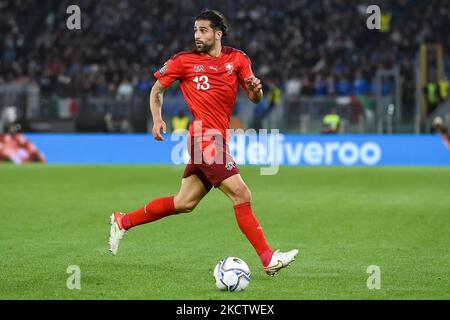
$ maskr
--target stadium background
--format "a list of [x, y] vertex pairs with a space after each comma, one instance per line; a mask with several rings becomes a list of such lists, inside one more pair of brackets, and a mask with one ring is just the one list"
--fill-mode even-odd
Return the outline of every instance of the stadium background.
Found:
[[[288, 132], [317, 133], [321, 131], [321, 121], [332, 106], [336, 106], [342, 118], [341, 131], [358, 133], [415, 132], [429, 133], [431, 128], [430, 114], [436, 109], [436, 105], [448, 100], [448, 77], [450, 73], [450, 35], [446, 32], [450, 9], [441, 1], [355, 1], [186, 1], [79, 1], [82, 17], [81, 30], [68, 30], [66, 25], [68, 1], [2, 1], [0, 30], [3, 36], [1, 42], [2, 56], [0, 68], [0, 106], [17, 106], [26, 130], [41, 131], [145, 132], [149, 130], [148, 93], [154, 80], [152, 75], [174, 53], [193, 48], [192, 20], [201, 8], [213, 7], [223, 12], [229, 21], [231, 31], [224, 43], [244, 50], [252, 59], [255, 72], [263, 81], [267, 99], [255, 107], [240, 96], [234, 112], [233, 125], [248, 128], [273, 127]], [[168, 122], [181, 111], [189, 113], [179, 91], [173, 88], [166, 96], [164, 112]], [[367, 6], [377, 4], [382, 7], [381, 30], [369, 30], [366, 26]], [[434, 103], [429, 106], [426, 90], [428, 82], [438, 87], [429, 94]], [[429, 46], [425, 63], [420, 54], [422, 44]], [[417, 69], [423, 65], [426, 75], [418, 74]], [[447, 115], [444, 119], [446, 126], [450, 120]]]
[[[450, 166], [449, 140], [445, 130], [450, 123], [448, 80], [450, 73], [450, 9], [444, 0], [342, 1], [180, 1], [86, 0], [82, 1], [32, 0], [0, 0], [0, 103], [2, 139], [17, 129], [38, 147], [51, 165], [0, 165], [0, 212], [6, 229], [0, 234], [0, 298], [5, 299], [109, 299], [237, 299], [214, 290], [210, 275], [215, 262], [227, 255], [239, 256], [248, 262], [254, 274], [249, 288], [238, 299], [415, 299], [448, 299], [449, 273], [448, 245]], [[106, 252], [107, 218], [112, 210], [130, 211], [151, 198], [176, 192], [183, 168], [170, 161], [171, 142], [155, 143], [148, 133], [152, 125], [148, 108], [148, 94], [154, 80], [152, 75], [173, 53], [193, 47], [192, 19], [204, 8], [215, 8], [227, 16], [231, 31], [223, 43], [243, 50], [251, 57], [255, 74], [263, 80], [266, 99], [255, 106], [239, 95], [231, 123], [234, 128], [280, 129], [295, 151], [299, 145], [316, 144], [308, 157], [303, 153], [275, 176], [261, 177], [257, 166], [242, 166], [243, 175], [252, 190], [255, 210], [274, 246], [299, 248], [303, 251], [295, 266], [273, 281], [264, 277], [253, 254], [234, 223], [228, 201], [213, 191], [192, 214], [162, 221], [137, 231], [124, 241], [122, 253], [115, 260]], [[317, 162], [317, 142], [322, 148], [333, 142], [361, 147], [366, 143], [377, 143], [384, 157], [375, 165], [396, 167], [365, 168], [360, 158], [350, 163], [360, 168], [326, 168], [322, 165], [350, 165], [343, 160]], [[176, 85], [165, 93], [163, 116], [172, 132], [172, 119], [181, 114], [191, 117]], [[380, 265], [383, 277], [381, 290], [368, 290], [366, 267], [372, 264]], [[82, 272], [82, 290], [68, 290], [66, 284], [68, 265], [80, 265]], [[366, 26], [368, 4], [381, 6], [381, 30], [369, 30]], [[75, 3], [81, 8], [81, 30], [68, 30], [66, 8]], [[329, 129], [322, 122], [334, 107], [341, 119], [338, 134], [321, 134]], [[124, 163], [120, 166], [81, 164]], [[298, 165], [313, 165], [319, 168], [303, 168]]]

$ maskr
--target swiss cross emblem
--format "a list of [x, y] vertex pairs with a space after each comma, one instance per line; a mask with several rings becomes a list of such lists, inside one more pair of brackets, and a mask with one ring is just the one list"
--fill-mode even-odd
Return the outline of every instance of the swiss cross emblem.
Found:
[[231, 63], [226, 63], [225, 66], [226, 69], [229, 74], [233, 74], [232, 73], [234, 69], [233, 64]]

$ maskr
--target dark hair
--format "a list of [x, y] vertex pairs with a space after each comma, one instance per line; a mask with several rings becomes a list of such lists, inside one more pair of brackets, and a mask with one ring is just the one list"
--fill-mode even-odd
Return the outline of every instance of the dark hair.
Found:
[[223, 36], [226, 36], [228, 28], [227, 22], [226, 19], [223, 14], [215, 10], [206, 10], [202, 12], [195, 18], [195, 21], [201, 20], [205, 20], [210, 21], [211, 25], [213, 29], [220, 29], [222, 32]]

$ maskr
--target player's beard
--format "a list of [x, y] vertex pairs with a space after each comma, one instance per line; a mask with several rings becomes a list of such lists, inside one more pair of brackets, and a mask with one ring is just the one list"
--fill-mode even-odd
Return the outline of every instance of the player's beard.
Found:
[[211, 44], [208, 44], [204, 42], [203, 41], [200, 47], [196, 44], [196, 48], [198, 52], [204, 53], [208, 53], [209, 52], [214, 48], [215, 44], [214, 40]]

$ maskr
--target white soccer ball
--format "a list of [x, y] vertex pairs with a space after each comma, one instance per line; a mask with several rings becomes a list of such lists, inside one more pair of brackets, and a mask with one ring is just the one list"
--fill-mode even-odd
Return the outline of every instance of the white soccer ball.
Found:
[[250, 270], [248, 266], [242, 259], [235, 257], [228, 257], [223, 259], [218, 263], [214, 269], [213, 274], [215, 281], [215, 283], [218, 289], [224, 291], [236, 292], [244, 290], [249, 285], [250, 279]]

